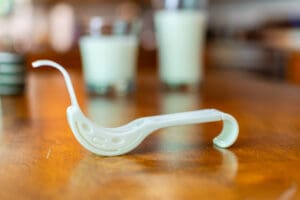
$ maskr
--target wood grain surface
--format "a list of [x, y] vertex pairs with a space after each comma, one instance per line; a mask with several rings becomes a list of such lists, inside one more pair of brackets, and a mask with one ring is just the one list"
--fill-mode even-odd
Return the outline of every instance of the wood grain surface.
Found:
[[86, 94], [80, 71], [70, 70], [80, 104], [85, 113], [99, 124], [111, 127], [121, 125], [138, 117], [206, 108], [216, 108], [234, 115], [240, 123], [240, 135], [236, 144], [228, 149], [217, 149], [212, 144], [212, 139], [221, 129], [222, 124], [218, 123], [170, 128], [159, 131], [151, 135], [135, 150], [127, 155], [116, 157], [100, 157], [88, 152], [80, 146], [73, 136], [67, 124], [65, 111], [70, 102], [62, 77], [57, 71], [39, 69], [28, 73], [27, 92], [23, 96], [1, 97], [0, 138], [0, 199], [65, 199], [109, 199], [113, 200], [124, 199], [225, 199], [276, 199], [280, 200], [293, 199], [300, 199], [300, 144], [300, 87], [266, 80], [247, 73], [224, 71], [208, 71], [199, 92], [175, 92], [161, 90], [155, 72], [148, 68], [139, 72], [136, 91], [132, 96], [119, 98], [109, 97], [93, 97]]

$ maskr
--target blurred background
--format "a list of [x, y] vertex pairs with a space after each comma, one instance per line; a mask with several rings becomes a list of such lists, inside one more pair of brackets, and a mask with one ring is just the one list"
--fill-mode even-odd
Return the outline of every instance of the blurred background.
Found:
[[[214, 68], [224, 68], [230, 70], [245, 70], [272, 79], [300, 84], [300, 0], [210, 0], [207, 10], [208, 14], [208, 19], [205, 50], [205, 63], [206, 70]], [[156, 67], [157, 60], [156, 51], [156, 44], [153, 21], [153, 9], [151, 5], [151, 0], [133, 0], [129, 1], [121, 0], [67, 0], [63, 1], [57, 0], [0, 0], [0, 52], [15, 52], [25, 55], [28, 63], [39, 58], [53, 59], [62, 63], [67, 59], [70, 67], [70, 60], [74, 60], [74, 67], [80, 67], [79, 63], [80, 57], [78, 42], [79, 36], [85, 33], [87, 21], [91, 16], [104, 15], [108, 17], [117, 15], [127, 18], [140, 17], [144, 23], [140, 37], [139, 68]]]

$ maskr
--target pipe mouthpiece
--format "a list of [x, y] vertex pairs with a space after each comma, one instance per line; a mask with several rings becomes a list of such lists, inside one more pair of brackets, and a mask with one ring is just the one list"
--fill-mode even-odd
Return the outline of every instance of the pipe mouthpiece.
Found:
[[32, 62], [32, 66], [35, 68], [36, 68], [44, 66], [51, 66], [57, 64], [52, 61], [48, 60], [39, 60], [37, 61]]

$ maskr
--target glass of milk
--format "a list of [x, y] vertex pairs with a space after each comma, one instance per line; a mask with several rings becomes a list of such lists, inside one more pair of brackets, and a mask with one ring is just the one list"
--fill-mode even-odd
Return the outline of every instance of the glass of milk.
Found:
[[119, 20], [110, 20], [100, 17], [93, 17], [89, 22], [89, 34], [81, 37], [79, 42], [83, 66], [84, 77], [88, 92], [94, 94], [106, 95], [111, 93], [119, 95], [125, 95], [132, 91], [135, 85], [136, 63], [139, 43], [138, 40], [138, 34], [140, 27], [140, 21], [136, 20], [131, 22]]
[[197, 89], [203, 78], [203, 59], [202, 61], [204, 40], [206, 28], [206, 9], [205, 11], [206, 1], [202, 0], [154, 0], [154, 4], [157, 8], [155, 14], [154, 19], [156, 31], [156, 35], [158, 44], [159, 60], [159, 73], [161, 81], [169, 88], [174, 89], [185, 87], [192, 89]]

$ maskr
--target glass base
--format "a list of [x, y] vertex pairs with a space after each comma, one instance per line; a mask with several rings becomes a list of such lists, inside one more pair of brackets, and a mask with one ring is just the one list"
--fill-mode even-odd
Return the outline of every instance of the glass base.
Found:
[[161, 83], [162, 87], [163, 90], [174, 91], [180, 91], [193, 92], [201, 90], [200, 89], [200, 85], [202, 84], [198, 83], [169, 83], [163, 82]]
[[90, 95], [96, 95], [115, 96], [125, 96], [131, 93], [135, 90], [135, 86], [134, 82], [121, 82], [111, 85], [101, 85], [87, 84], [87, 89]]

